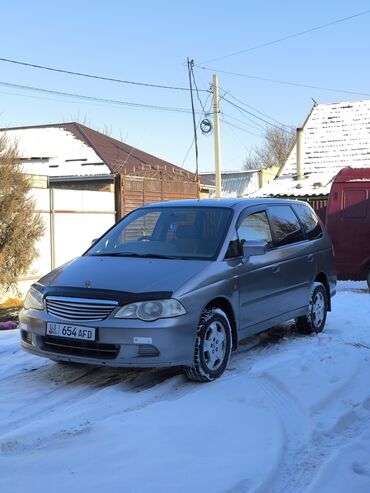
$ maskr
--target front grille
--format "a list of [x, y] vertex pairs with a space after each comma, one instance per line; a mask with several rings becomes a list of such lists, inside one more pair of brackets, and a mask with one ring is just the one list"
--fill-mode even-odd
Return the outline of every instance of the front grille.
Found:
[[120, 345], [98, 343], [89, 341], [63, 339], [50, 336], [39, 337], [39, 342], [41, 349], [55, 353], [74, 356], [78, 356], [101, 359], [114, 359], [118, 356]]
[[117, 305], [117, 301], [97, 300], [91, 299], [71, 298], [48, 296], [46, 299], [46, 309], [48, 313], [58, 318], [68, 320], [73, 320], [100, 321], [106, 319]]

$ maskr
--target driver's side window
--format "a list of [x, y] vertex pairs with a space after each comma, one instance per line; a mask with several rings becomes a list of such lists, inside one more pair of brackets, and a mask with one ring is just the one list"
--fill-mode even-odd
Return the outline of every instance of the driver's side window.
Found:
[[267, 216], [265, 211], [251, 214], [245, 217], [244, 218], [237, 229], [239, 239], [241, 242], [249, 240], [254, 240], [265, 241], [269, 247], [272, 246], [272, 237], [270, 227]]

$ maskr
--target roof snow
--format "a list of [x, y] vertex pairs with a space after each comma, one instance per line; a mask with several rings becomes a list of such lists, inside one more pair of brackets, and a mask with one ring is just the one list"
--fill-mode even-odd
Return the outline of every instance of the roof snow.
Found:
[[310, 195], [320, 195], [329, 193], [332, 180], [341, 169], [348, 166], [357, 168], [370, 167], [370, 100], [363, 100], [359, 101], [329, 104], [319, 104], [314, 106], [303, 128], [303, 170], [305, 174], [305, 179], [296, 181], [296, 145], [292, 150], [281, 172], [281, 176], [258, 192], [259, 195], [291, 195], [295, 196]]
[[59, 127], [30, 127], [32, 128], [14, 129], [9, 129], [2, 132], [12, 141], [17, 143], [18, 149], [18, 154], [22, 162], [24, 172], [37, 175], [62, 176], [80, 176], [102, 174], [110, 174], [109, 168], [104, 164], [102, 160], [92, 148], [85, 143], [75, 137], [68, 131]]
[[177, 177], [190, 181], [196, 180], [194, 174], [182, 168], [97, 131], [76, 122], [4, 129], [0, 129], [0, 133], [5, 133], [11, 140], [18, 142], [19, 156], [22, 160], [25, 173], [54, 176], [72, 176], [105, 175], [113, 173], [130, 174], [142, 176], [148, 173], [158, 173], [172, 181]]

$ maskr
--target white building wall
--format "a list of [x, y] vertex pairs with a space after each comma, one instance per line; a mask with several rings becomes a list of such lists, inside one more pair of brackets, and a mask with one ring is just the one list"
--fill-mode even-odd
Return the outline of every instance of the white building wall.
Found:
[[259, 176], [257, 171], [251, 174], [250, 180], [247, 186], [246, 187], [243, 195], [244, 197], [254, 193], [258, 191], [259, 189]]
[[18, 288], [23, 296], [26, 292], [30, 285], [51, 270], [80, 255], [90, 246], [92, 240], [101, 236], [115, 221], [115, 201], [113, 192], [87, 191], [55, 189], [32, 189], [32, 195], [36, 203], [36, 208], [43, 219], [45, 227], [45, 234], [36, 246], [39, 254], [26, 275], [19, 279]]

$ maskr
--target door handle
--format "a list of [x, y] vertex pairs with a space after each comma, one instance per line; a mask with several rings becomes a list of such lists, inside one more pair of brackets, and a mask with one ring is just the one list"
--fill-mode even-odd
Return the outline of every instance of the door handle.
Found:
[[272, 267], [272, 271], [275, 275], [276, 274], [280, 272], [280, 266], [277, 265]]
[[314, 255], [313, 254], [309, 254], [308, 257], [308, 262], [313, 262], [314, 260]]

